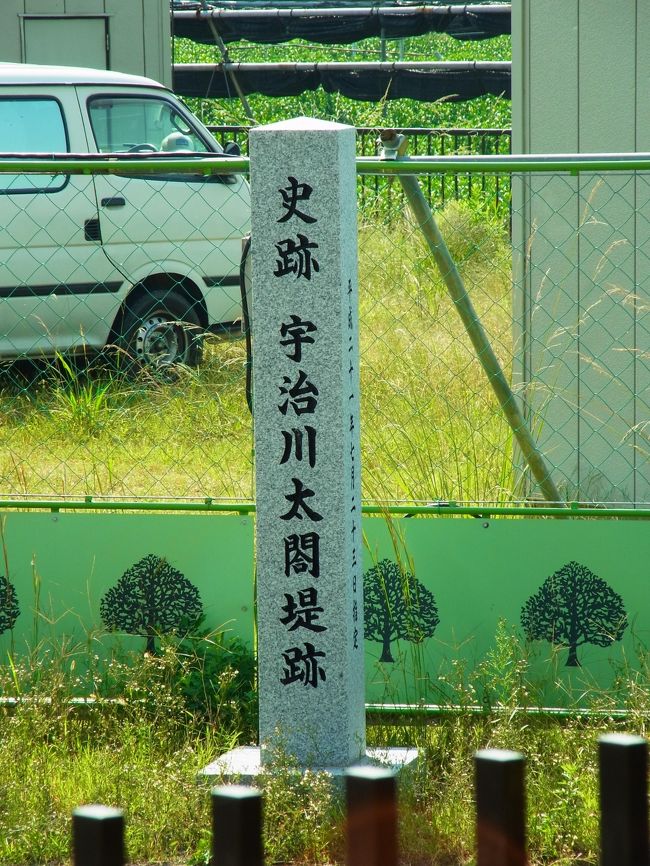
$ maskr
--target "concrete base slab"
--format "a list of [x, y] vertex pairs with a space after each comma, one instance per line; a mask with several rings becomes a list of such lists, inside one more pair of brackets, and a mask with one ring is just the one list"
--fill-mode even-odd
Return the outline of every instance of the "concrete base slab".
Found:
[[[200, 771], [199, 777], [208, 781], [215, 781], [237, 782], [241, 784], [254, 784], [256, 779], [264, 770], [261, 762], [260, 747], [244, 746], [232, 750], [219, 757]], [[365, 757], [351, 766], [366, 766], [370, 765], [390, 767], [399, 772], [405, 769], [413, 767], [418, 757], [417, 748], [401, 747], [387, 748], [377, 747], [367, 749]], [[311, 767], [301, 769], [304, 773], [306, 769], [328, 773], [335, 779], [343, 776], [348, 767]]]

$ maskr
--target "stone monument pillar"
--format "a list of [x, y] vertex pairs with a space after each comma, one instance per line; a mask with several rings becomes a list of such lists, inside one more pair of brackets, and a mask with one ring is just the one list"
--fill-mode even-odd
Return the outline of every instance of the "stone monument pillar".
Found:
[[271, 746], [279, 746], [307, 767], [345, 767], [365, 756], [362, 558], [359, 444], [359, 379], [355, 129], [305, 117], [252, 129], [250, 136], [252, 206], [253, 372], [256, 481], [256, 541], [260, 738], [262, 764]]

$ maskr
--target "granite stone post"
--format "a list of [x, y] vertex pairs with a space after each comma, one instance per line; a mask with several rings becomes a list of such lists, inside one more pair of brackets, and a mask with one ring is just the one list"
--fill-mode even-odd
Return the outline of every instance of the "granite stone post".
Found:
[[261, 764], [267, 763], [277, 745], [305, 766], [345, 767], [365, 756], [362, 554], [360, 482], [358, 316], [355, 129], [306, 117], [255, 128], [251, 132], [253, 378], [256, 479], [256, 553]]

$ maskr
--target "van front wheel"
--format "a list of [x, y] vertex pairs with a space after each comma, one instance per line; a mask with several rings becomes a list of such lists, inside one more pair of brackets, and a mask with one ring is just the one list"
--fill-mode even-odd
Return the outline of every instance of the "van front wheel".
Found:
[[202, 329], [194, 303], [175, 291], [155, 289], [136, 296], [133, 300], [127, 299], [123, 316], [119, 346], [126, 354], [128, 362], [141, 366], [159, 369], [179, 364], [194, 367], [200, 362], [202, 351]]

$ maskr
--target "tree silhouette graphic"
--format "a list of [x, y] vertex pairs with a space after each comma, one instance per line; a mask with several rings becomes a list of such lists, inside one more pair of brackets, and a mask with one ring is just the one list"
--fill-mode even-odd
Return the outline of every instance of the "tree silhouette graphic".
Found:
[[572, 667], [580, 665], [577, 654], [578, 646], [588, 643], [603, 647], [621, 639], [627, 625], [627, 617], [622, 598], [605, 582], [584, 565], [572, 560], [545, 580], [538, 592], [530, 597], [522, 607], [521, 624], [529, 640], [544, 640], [569, 650], [566, 665]]
[[100, 603], [100, 613], [103, 623], [109, 631], [120, 630], [127, 633], [147, 637], [146, 652], [155, 653], [155, 635], [180, 631], [187, 632], [199, 621], [204, 611], [198, 589], [180, 572], [174, 568], [164, 559], [153, 554], [148, 554], [124, 572], [115, 586], [107, 591]]
[[418, 643], [433, 635], [439, 622], [438, 611], [433, 594], [428, 590], [409, 572], [401, 569], [397, 563], [388, 559], [384, 559], [364, 573], [364, 604], [365, 638], [382, 643], [381, 662], [394, 662], [391, 650], [391, 640], [403, 639]]
[[4, 575], [0, 575], [0, 633], [13, 628], [20, 613], [15, 588]]

